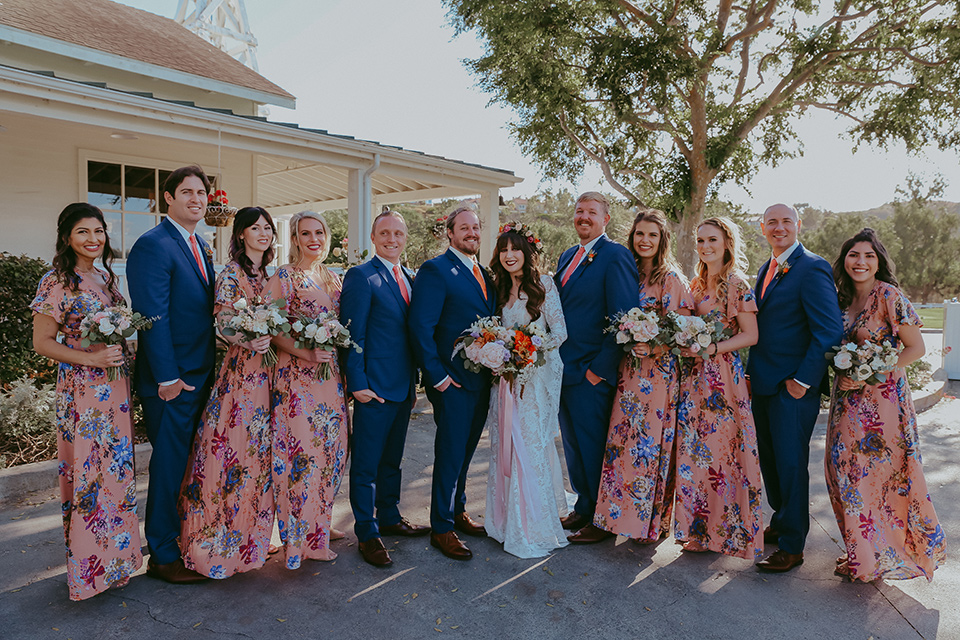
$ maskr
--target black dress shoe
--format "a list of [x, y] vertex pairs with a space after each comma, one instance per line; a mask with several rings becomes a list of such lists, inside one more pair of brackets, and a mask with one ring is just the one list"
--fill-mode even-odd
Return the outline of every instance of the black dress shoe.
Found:
[[779, 542], [780, 532], [772, 528], [772, 526], [767, 526], [763, 532], [763, 540], [764, 544], [778, 544]]
[[380, 535], [395, 536], [414, 537], [426, 535], [431, 531], [431, 527], [422, 525], [416, 525], [409, 523], [406, 519], [402, 519], [399, 523], [387, 526], [379, 527]]
[[571, 535], [567, 536], [568, 541], [574, 544], [592, 544], [601, 542], [609, 538], [614, 537], [614, 534], [599, 528], [592, 524], [590, 524]]
[[760, 571], [771, 572], [786, 572], [803, 563], [803, 554], [791, 554], [786, 552], [781, 549], [777, 549], [774, 553], [755, 565]]
[[561, 524], [563, 529], [577, 531], [590, 524], [591, 524], [591, 518], [580, 514], [572, 510], [567, 516], [561, 518]]
[[376, 567], [387, 567], [392, 565], [392, 560], [382, 542], [381, 538], [373, 538], [369, 540], [358, 544], [359, 550], [364, 560], [368, 563]]
[[172, 584], [190, 584], [202, 582], [208, 580], [209, 578], [193, 570], [186, 568], [181, 558], [174, 562], [166, 564], [156, 564], [152, 562], [148, 562], [148, 567], [146, 573], [147, 576], [165, 581]]
[[484, 527], [472, 519], [465, 511], [456, 515], [454, 519], [454, 528], [464, 534], [476, 537], [486, 537], [487, 535]]
[[460, 540], [454, 531], [451, 531], [443, 534], [431, 533], [431, 545], [439, 549], [443, 554], [449, 558], [459, 560], [470, 560], [472, 557], [472, 553]]

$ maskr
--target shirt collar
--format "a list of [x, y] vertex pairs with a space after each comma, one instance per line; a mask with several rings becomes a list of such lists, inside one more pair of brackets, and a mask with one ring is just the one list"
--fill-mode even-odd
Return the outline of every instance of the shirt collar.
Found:
[[388, 270], [393, 271], [394, 267], [399, 266], [399, 263], [395, 264], [387, 260], [378, 254], [375, 254], [375, 258], [379, 260]]
[[589, 253], [593, 249], [595, 245], [601, 238], [605, 238], [607, 234], [603, 233], [601, 235], [584, 245], [580, 245], [584, 248], [584, 253]]
[[174, 226], [188, 244], [189, 244], [189, 240], [192, 235], [196, 235], [189, 232], [182, 226], [175, 221], [171, 216], [167, 216], [167, 220]]
[[778, 265], [783, 264], [779, 257], [783, 257], [785, 261], [790, 257], [800, 244], [799, 239], [796, 239], [793, 244], [778, 256], [774, 255], [773, 257], [777, 262]]
[[468, 269], [472, 271], [473, 267], [478, 264], [473, 256], [469, 256], [458, 250], [451, 245], [449, 248], [464, 264]]

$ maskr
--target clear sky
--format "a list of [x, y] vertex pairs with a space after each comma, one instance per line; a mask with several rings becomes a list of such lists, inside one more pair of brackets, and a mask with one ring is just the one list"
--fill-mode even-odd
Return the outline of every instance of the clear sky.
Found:
[[[460, 61], [480, 55], [481, 46], [470, 34], [456, 38], [439, 0], [245, 0], [247, 14], [258, 43], [259, 72], [297, 97], [297, 110], [271, 107], [270, 120], [291, 122], [336, 133], [513, 171], [525, 181], [502, 192], [505, 198], [530, 195], [542, 188], [613, 191], [601, 182], [600, 171], [589, 171], [578, 184], [542, 183], [538, 169], [525, 158], [506, 130], [513, 114], [489, 101]], [[929, 177], [940, 173], [948, 183], [946, 199], [960, 202], [960, 157], [956, 151], [940, 152], [932, 149], [920, 157], [908, 157], [900, 146], [886, 152], [866, 146], [854, 155], [851, 142], [843, 137], [843, 123], [829, 114], [818, 112], [807, 116], [796, 128], [805, 148], [805, 155], [774, 168], [759, 167], [747, 191], [736, 187], [725, 189], [725, 197], [757, 213], [774, 202], [801, 203], [835, 211], [866, 210], [892, 200], [909, 171]], [[120, 0], [127, 4], [173, 18], [178, 0]]]

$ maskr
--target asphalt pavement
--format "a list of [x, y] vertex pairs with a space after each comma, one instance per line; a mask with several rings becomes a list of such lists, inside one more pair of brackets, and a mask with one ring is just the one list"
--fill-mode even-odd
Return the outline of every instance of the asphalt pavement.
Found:
[[[930, 492], [947, 535], [948, 559], [930, 582], [920, 579], [854, 585], [833, 574], [833, 565], [842, 548], [823, 479], [824, 425], [815, 431], [811, 460], [811, 529], [802, 566], [786, 574], [759, 574], [751, 561], [711, 554], [682, 553], [671, 538], [646, 547], [619, 538], [590, 546], [562, 548], [543, 560], [521, 560], [506, 553], [494, 540], [465, 538], [475, 557], [469, 562], [449, 560], [429, 546], [429, 539], [385, 538], [395, 565], [380, 570], [361, 561], [354, 534], [345, 481], [335, 504], [334, 525], [348, 534], [331, 546], [340, 556], [333, 562], [307, 562], [298, 570], [287, 570], [274, 558], [258, 571], [197, 585], [173, 586], [144, 576], [142, 570], [126, 586], [78, 603], [68, 601], [59, 502], [53, 492], [38, 492], [0, 510], [0, 638], [337, 638], [341, 639], [458, 637], [511, 639], [736, 638], [809, 638], [845, 640], [960, 639], [960, 568], [954, 550], [960, 542], [960, 481], [960, 400], [960, 382], [949, 384], [946, 397], [920, 417], [921, 447]], [[434, 428], [429, 408], [411, 422], [405, 458], [402, 512], [412, 522], [428, 523]], [[478, 518], [484, 509], [489, 440], [484, 436], [474, 460], [468, 483], [468, 511]], [[142, 514], [147, 478], [140, 474], [138, 487]]]

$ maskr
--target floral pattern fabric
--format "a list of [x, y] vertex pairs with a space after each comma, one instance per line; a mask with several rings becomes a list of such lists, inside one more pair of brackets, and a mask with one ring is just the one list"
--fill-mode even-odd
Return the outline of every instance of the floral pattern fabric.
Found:
[[[342, 374], [336, 358], [331, 364], [332, 376], [329, 380], [315, 380], [315, 364], [278, 349], [279, 361], [275, 370], [272, 397], [274, 433], [273, 442], [273, 477], [279, 530], [284, 549], [286, 567], [292, 569], [298, 568], [303, 559], [329, 560], [335, 555], [329, 548], [333, 503], [341, 481], [347, 454], [348, 426]], [[267, 284], [270, 299], [286, 299], [289, 313], [316, 316], [323, 312], [339, 313], [339, 278], [332, 293], [326, 292], [315, 275], [289, 265], [280, 268]]]
[[[83, 600], [110, 588], [123, 586], [142, 565], [141, 544], [137, 514], [132, 423], [130, 411], [130, 369], [128, 361], [122, 368], [123, 376], [110, 383], [105, 369], [60, 363], [56, 387], [57, 397], [56, 410], [60, 491], [67, 560], [67, 579], [70, 600]], [[106, 307], [127, 304], [115, 286], [106, 294], [94, 279], [81, 275], [76, 291], [64, 287], [51, 270], [40, 281], [37, 294], [30, 307], [34, 313], [52, 317], [60, 326], [66, 346], [80, 350], [80, 324], [85, 316]], [[104, 345], [94, 345], [85, 351], [103, 350]], [[106, 273], [98, 271], [105, 282]]]
[[[274, 517], [274, 501], [272, 481], [270, 394], [271, 371], [263, 367], [261, 355], [238, 345], [231, 345], [226, 354], [203, 415], [194, 443], [184, 480], [180, 506], [182, 521], [180, 544], [185, 566], [216, 580], [261, 567], [267, 558]], [[264, 283], [261, 278], [247, 276], [236, 262], [230, 262], [218, 276], [215, 289], [215, 312], [221, 322], [229, 319], [234, 303], [241, 299], [251, 302], [263, 293]]]
[[[934, 570], [945, 560], [945, 537], [929, 495], [922, 468], [915, 408], [903, 369], [897, 369], [880, 385], [868, 385], [840, 397], [834, 384], [827, 434], [826, 477], [831, 503], [845, 544], [851, 579], [867, 582], [879, 579], [905, 579], [922, 576], [932, 579]], [[861, 312], [852, 318], [844, 311], [844, 342], [885, 341], [898, 345], [900, 326], [921, 324], [915, 310], [900, 290], [878, 280]]]
[[[698, 551], [708, 550], [743, 558], [758, 559], [762, 552], [762, 534], [761, 476], [757, 450], [756, 431], [742, 363], [737, 351], [711, 357], [686, 359], [678, 408], [677, 480], [675, 515], [676, 539], [688, 549]], [[720, 301], [713, 292], [694, 291], [695, 313], [702, 316], [715, 310], [720, 310], [722, 322], [736, 335], [739, 331], [737, 316], [741, 312], [756, 313], [757, 305], [748, 284], [736, 274], [727, 279], [727, 292]]]
[[[665, 350], [640, 359], [640, 368], [634, 368], [634, 357], [625, 357], [621, 364], [608, 434], [594, 524], [607, 531], [642, 541], [655, 541], [669, 532], [675, 489], [675, 439], [679, 365], [677, 357]], [[661, 315], [682, 309], [692, 309], [693, 301], [686, 283], [680, 275], [670, 271], [659, 285], [641, 284], [639, 294], [639, 307]]]

